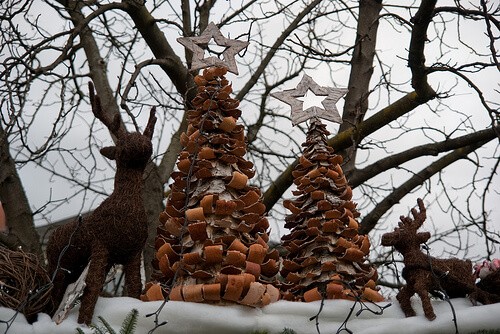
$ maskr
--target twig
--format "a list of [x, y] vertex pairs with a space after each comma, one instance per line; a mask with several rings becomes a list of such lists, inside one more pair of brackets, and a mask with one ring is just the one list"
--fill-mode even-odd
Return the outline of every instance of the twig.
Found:
[[[381, 306], [370, 301], [371, 304], [375, 305], [378, 310], [374, 310], [367, 305], [367, 301], [363, 300], [358, 294], [353, 294], [348, 296], [354, 298], [354, 303], [350, 309], [348, 314], [341, 325], [338, 329], [336, 333], [338, 334], [344, 331], [348, 333], [353, 334], [353, 333], [348, 327], [347, 329], [347, 324], [353, 313], [356, 306], [359, 302], [360, 308], [356, 313], [355, 316], [359, 316], [363, 311], [368, 311], [374, 314], [378, 315], [382, 315], [384, 310], [392, 305], [391, 303]], [[321, 303], [318, 311], [316, 315], [309, 318], [309, 321], [315, 320], [316, 329], [318, 334], [320, 334], [319, 323], [319, 317], [324, 307], [324, 302], [326, 298], [326, 291], [322, 291], [318, 288], [322, 296]], [[352, 281], [334, 280], [334, 281], [342, 284], [352, 291], [354, 290], [351, 284], [356, 282]]]
[[320, 333], [319, 324], [319, 316], [323, 309], [325, 298], [326, 297], [322, 296], [320, 307], [317, 314], [309, 319], [309, 321], [315, 320], [315, 324], [316, 328], [318, 334], [322, 334]]

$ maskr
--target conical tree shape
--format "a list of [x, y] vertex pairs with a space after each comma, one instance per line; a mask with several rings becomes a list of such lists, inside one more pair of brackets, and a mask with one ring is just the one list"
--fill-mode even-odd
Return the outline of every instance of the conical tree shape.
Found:
[[365, 263], [365, 259], [369, 252], [370, 244], [367, 236], [358, 234], [358, 223], [356, 218], [360, 216], [352, 199], [352, 191], [341, 169], [342, 156], [334, 154], [333, 148], [328, 146], [326, 138], [329, 133], [319, 119], [313, 118], [306, 137], [306, 142], [302, 144], [304, 151], [297, 166], [293, 172], [294, 182], [297, 188], [293, 193], [297, 197], [293, 200], [284, 200], [284, 206], [292, 212], [285, 219], [285, 227], [291, 230], [289, 234], [282, 237], [283, 245], [289, 252], [284, 260], [281, 275], [285, 278], [283, 298], [287, 300], [310, 301], [325, 299], [352, 299], [361, 298], [372, 301], [380, 301], [384, 299], [376, 290], [377, 271]]
[[[279, 255], [276, 250], [270, 251], [268, 244], [268, 221], [264, 214], [266, 209], [261, 200], [261, 193], [259, 189], [248, 185], [248, 180], [254, 176], [253, 163], [245, 160], [246, 146], [243, 126], [236, 123], [242, 111], [238, 109], [239, 101], [229, 97], [232, 91], [231, 86], [225, 76], [226, 68], [212, 66], [194, 79], [198, 87], [198, 93], [192, 102], [196, 109], [188, 112], [189, 125], [186, 133], [181, 134], [181, 142], [184, 147], [178, 158], [178, 170], [172, 173], [173, 182], [165, 211], [160, 214], [160, 222], [155, 247], [157, 251], [153, 267], [158, 270], [153, 278], [162, 283], [173, 286], [169, 298], [173, 300], [216, 303], [233, 302], [254, 306], [262, 306], [279, 299], [279, 291], [270, 284], [279, 269]], [[148, 284], [143, 300], [162, 299], [162, 292], [156, 284]]]

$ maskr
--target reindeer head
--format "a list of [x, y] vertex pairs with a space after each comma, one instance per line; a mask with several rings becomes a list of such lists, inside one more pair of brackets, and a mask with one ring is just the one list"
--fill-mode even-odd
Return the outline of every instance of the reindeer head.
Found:
[[413, 218], [402, 216], [400, 218], [401, 222], [398, 223], [398, 227], [395, 228], [393, 232], [390, 232], [383, 234], [381, 242], [383, 246], [394, 246], [399, 251], [407, 249], [414, 249], [415, 247], [419, 248], [419, 245], [426, 242], [431, 237], [429, 232], [416, 232], [422, 225], [426, 218], [426, 209], [421, 198], [420, 197], [417, 201], [420, 212], [418, 212], [414, 207], [411, 211]]
[[116, 146], [105, 147], [100, 150], [101, 154], [111, 160], [116, 160], [117, 167], [137, 169], [144, 169], [151, 156], [153, 150], [151, 141], [156, 121], [154, 106], [150, 112], [150, 116], [146, 127], [143, 134], [137, 132], [129, 133], [121, 126], [120, 117], [117, 113], [111, 121], [107, 116], [102, 109], [100, 98], [94, 92], [94, 85], [89, 81], [89, 92], [93, 113], [110, 131], [116, 138]]

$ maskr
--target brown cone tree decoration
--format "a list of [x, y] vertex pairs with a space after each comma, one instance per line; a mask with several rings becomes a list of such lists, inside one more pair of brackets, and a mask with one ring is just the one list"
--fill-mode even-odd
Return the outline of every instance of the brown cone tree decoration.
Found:
[[382, 301], [383, 297], [378, 292], [376, 288], [377, 273], [375, 268], [365, 263], [365, 259], [369, 252], [370, 244], [367, 236], [359, 235], [357, 218], [359, 214], [352, 199], [352, 191], [341, 168], [342, 157], [334, 153], [333, 148], [328, 146], [326, 138], [329, 133], [319, 119], [314, 116], [308, 130], [306, 142], [302, 144], [304, 151], [293, 173], [294, 181], [297, 188], [293, 193], [296, 198], [292, 200], [284, 200], [284, 206], [292, 212], [285, 219], [285, 227], [291, 230], [289, 234], [282, 237], [283, 245], [288, 251], [283, 263], [281, 274], [285, 278], [283, 298], [287, 300], [310, 301], [325, 299], [362, 299], [372, 301]]
[[179, 155], [177, 164], [178, 170], [171, 174], [173, 180], [165, 211], [160, 214], [160, 222], [155, 247], [157, 252], [153, 267], [158, 270], [153, 278], [164, 286], [172, 286], [171, 291], [162, 290], [158, 284], [149, 283], [142, 300], [161, 300], [169, 293], [170, 300], [181, 300], [193, 302], [222, 303], [238, 303], [253, 306], [263, 306], [279, 299], [279, 292], [271, 283], [279, 269], [279, 253], [269, 249], [267, 232], [269, 224], [265, 214], [266, 209], [261, 200], [261, 190], [248, 185], [248, 181], [254, 176], [253, 163], [245, 159], [246, 146], [243, 126], [236, 123], [241, 113], [238, 100], [230, 98], [232, 88], [225, 76], [227, 69], [223, 67], [210, 67], [194, 78], [199, 92], [192, 102], [196, 109], [188, 111], [189, 126], [186, 133], [182, 133], [180, 141], [184, 148]]

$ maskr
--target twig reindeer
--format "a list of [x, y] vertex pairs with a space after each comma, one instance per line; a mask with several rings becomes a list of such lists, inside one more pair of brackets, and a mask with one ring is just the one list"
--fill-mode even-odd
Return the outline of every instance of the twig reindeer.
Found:
[[470, 260], [461, 260], [456, 258], [444, 259], [436, 259], [421, 251], [420, 245], [426, 242], [431, 236], [429, 232], [417, 232], [426, 219], [426, 209], [420, 197], [417, 201], [420, 212], [415, 209], [410, 210], [414, 218], [401, 216], [399, 226], [392, 232], [382, 235], [382, 246], [392, 246], [404, 256], [404, 267], [402, 275], [408, 285], [402, 287], [397, 295], [397, 299], [406, 317], [415, 316], [415, 312], [411, 305], [410, 299], [416, 292], [421, 300], [425, 316], [430, 320], [434, 320], [436, 316], [430, 301], [429, 293], [436, 295], [445, 292], [449, 298], [469, 296], [473, 301], [477, 300], [483, 303], [490, 303], [487, 293], [475, 287], [475, 280], [472, 273], [472, 264]]
[[93, 114], [117, 137], [116, 146], [102, 148], [99, 152], [107, 158], [116, 161], [116, 172], [113, 193], [80, 224], [76, 221], [57, 228], [50, 237], [47, 247], [47, 254], [49, 271], [54, 277], [53, 299], [56, 309], [61, 301], [68, 285], [76, 281], [90, 261], [79, 313], [78, 322], [89, 324], [92, 319], [96, 302], [104, 284], [107, 273], [114, 264], [124, 265], [125, 286], [129, 296], [139, 298], [142, 288], [140, 272], [141, 254], [147, 238], [147, 223], [145, 211], [142, 203], [143, 173], [152, 153], [152, 145], [151, 141], [156, 121], [155, 108], [151, 110], [148, 122], [143, 134], [137, 132], [129, 133], [120, 126], [120, 118], [117, 114], [112, 121], [104, 114], [99, 97], [95, 95], [93, 85], [89, 82], [89, 88]]

